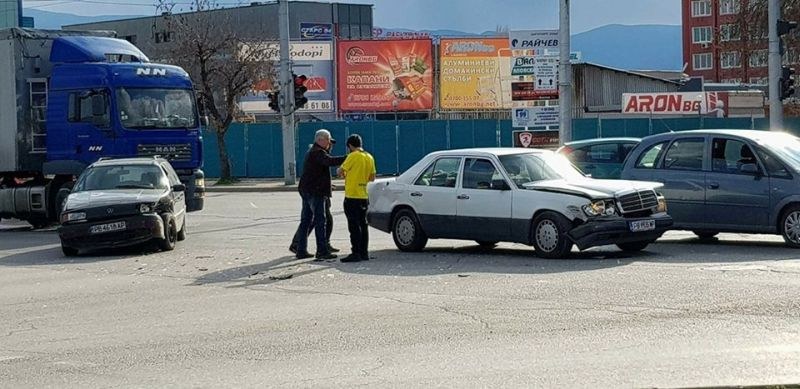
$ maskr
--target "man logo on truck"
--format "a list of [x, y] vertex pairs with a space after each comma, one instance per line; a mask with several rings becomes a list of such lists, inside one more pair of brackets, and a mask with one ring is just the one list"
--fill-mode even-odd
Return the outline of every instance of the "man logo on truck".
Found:
[[139, 76], [143, 75], [150, 76], [150, 75], [155, 76], [166, 76], [166, 69], [148, 68], [137, 68], [136, 71], [136, 75]]

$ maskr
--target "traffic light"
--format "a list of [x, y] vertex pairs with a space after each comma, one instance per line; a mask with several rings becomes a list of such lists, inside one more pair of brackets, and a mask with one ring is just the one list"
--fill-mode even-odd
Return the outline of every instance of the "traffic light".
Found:
[[294, 85], [294, 89], [295, 109], [299, 109], [304, 107], [309, 100], [304, 96], [308, 88], [304, 86], [304, 84], [308, 78], [304, 75], [299, 76], [292, 74]]
[[794, 96], [795, 90], [795, 82], [794, 77], [795, 71], [793, 67], [783, 66], [781, 70], [780, 89], [780, 94], [781, 100], [783, 100]]
[[779, 19], [777, 23], [777, 31], [779, 47], [779, 53], [782, 57], [785, 53], [784, 42], [782, 37], [790, 32], [798, 26], [798, 22], [792, 22], [780, 19]]
[[777, 28], [778, 36], [781, 37], [784, 35], [788, 34], [793, 29], [797, 28], [798, 24], [797, 22], [792, 22], [779, 19], [777, 23]]
[[268, 103], [269, 108], [276, 112], [280, 112], [279, 93], [277, 92], [270, 92], [268, 95], [269, 101], [269, 105]]

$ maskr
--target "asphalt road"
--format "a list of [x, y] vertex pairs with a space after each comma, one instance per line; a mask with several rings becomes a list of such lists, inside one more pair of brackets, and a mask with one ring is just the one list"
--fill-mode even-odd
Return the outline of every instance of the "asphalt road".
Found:
[[[625, 255], [610, 246], [579, 253], [569, 260], [538, 260], [527, 246], [507, 244], [486, 252], [472, 242], [432, 241], [425, 253], [406, 254], [396, 251], [389, 235], [373, 230], [371, 244], [375, 259], [361, 263], [295, 261], [286, 249], [300, 214], [297, 194], [226, 194], [210, 194], [205, 211], [190, 215], [189, 238], [170, 253], [160, 253], [148, 247], [63, 259], [55, 231], [30, 231], [18, 225], [0, 223], [0, 387], [432, 387], [667, 387], [800, 382], [800, 251], [783, 247], [781, 237], [725, 234], [715, 243], [698, 242], [690, 233], [672, 232], [641, 254]], [[347, 235], [340, 197], [334, 198], [334, 245], [347, 249]]]

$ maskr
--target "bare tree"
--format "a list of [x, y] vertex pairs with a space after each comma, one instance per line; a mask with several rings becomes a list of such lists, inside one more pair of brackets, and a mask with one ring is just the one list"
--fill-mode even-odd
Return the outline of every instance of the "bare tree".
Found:
[[268, 42], [250, 39], [243, 35], [233, 22], [221, 12], [213, 12], [223, 8], [213, 0], [191, 0], [191, 5], [185, 9], [176, 9], [176, 4], [184, 4], [171, 0], [157, 0], [157, 8], [162, 13], [168, 42], [162, 54], [165, 61], [182, 67], [187, 71], [194, 82], [200, 103], [210, 120], [210, 128], [216, 135], [220, 165], [220, 181], [228, 181], [232, 180], [232, 169], [225, 139], [228, 129], [240, 113], [239, 99], [253, 89], [253, 85], [261, 80], [272, 80], [274, 76], [274, 67], [269, 59]]

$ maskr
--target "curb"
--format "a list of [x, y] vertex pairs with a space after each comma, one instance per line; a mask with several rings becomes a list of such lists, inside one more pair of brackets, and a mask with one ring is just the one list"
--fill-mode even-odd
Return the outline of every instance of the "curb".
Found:
[[[297, 193], [298, 189], [297, 186], [237, 186], [234, 185], [230, 186], [208, 186], [205, 190], [206, 193], [281, 193], [292, 192]], [[344, 190], [343, 186], [338, 186], [332, 191], [339, 192]]]

